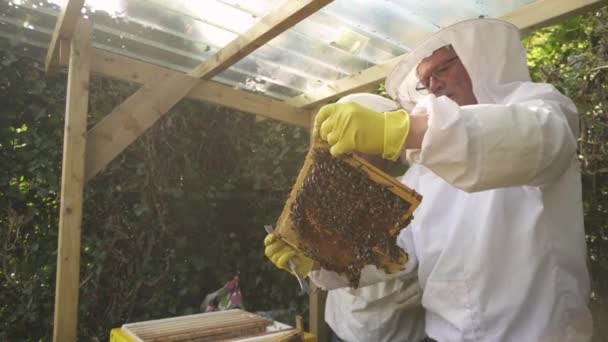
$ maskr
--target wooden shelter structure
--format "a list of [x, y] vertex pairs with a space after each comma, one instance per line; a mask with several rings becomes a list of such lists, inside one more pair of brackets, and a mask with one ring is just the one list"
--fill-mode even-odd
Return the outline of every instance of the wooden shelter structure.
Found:
[[[199, 0], [162, 1], [158, 0], [65, 0], [62, 5], [54, 0], [5, 0], [0, 3], [0, 38], [26, 54], [44, 58], [48, 73], [67, 67], [68, 73], [57, 266], [54, 330], [53, 341], [76, 341], [83, 189], [87, 182], [185, 96], [307, 128], [319, 106], [349, 93], [375, 90], [390, 70], [416, 43], [443, 27], [461, 20], [479, 17], [496, 17], [513, 23], [523, 31], [530, 31], [560, 21], [567, 17], [606, 5], [606, 1], [596, 0], [429, 1], [319, 0]], [[93, 72], [142, 85], [138, 90], [87, 132], [89, 75]], [[311, 332], [323, 335], [323, 293], [310, 296]], [[101, 8], [109, 4], [123, 7], [113, 12]], [[166, 18], [180, 18], [178, 25], [166, 22]]]

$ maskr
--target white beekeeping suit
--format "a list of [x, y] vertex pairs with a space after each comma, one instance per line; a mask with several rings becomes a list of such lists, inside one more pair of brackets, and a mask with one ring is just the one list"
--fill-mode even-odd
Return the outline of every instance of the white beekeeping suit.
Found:
[[[343, 340], [350, 342], [415, 342], [420, 341], [425, 337], [424, 328], [424, 313], [420, 304], [420, 297], [419, 288], [414, 274], [401, 274], [388, 276], [371, 265], [363, 269], [362, 284], [369, 283], [373, 284], [355, 289], [347, 287], [348, 283], [334, 272], [323, 270], [311, 272], [310, 277], [319, 286], [324, 289], [329, 289], [325, 309], [325, 320], [335, 333]], [[377, 111], [385, 111], [397, 109], [399, 105], [395, 102], [377, 95], [369, 94], [353, 94], [342, 98], [339, 102], [355, 102]]]
[[[398, 242], [405, 248], [413, 243], [418, 261], [418, 278], [423, 291], [422, 303], [426, 313], [426, 333], [437, 341], [584, 341], [591, 339], [592, 323], [588, 307], [589, 283], [583, 222], [580, 173], [576, 155], [578, 128], [578, 115], [574, 104], [550, 85], [531, 82], [517, 28], [510, 24], [496, 20], [480, 19], [462, 22], [444, 29], [423, 42], [402, 60], [389, 75], [386, 85], [387, 92], [400, 103], [417, 103], [411, 114], [425, 113], [429, 114], [428, 127], [420, 149], [410, 154], [413, 164], [403, 178], [403, 182], [421, 194], [423, 199], [410, 226], [412, 237], [400, 236]], [[422, 96], [415, 89], [417, 81], [416, 66], [438, 48], [451, 44], [470, 76], [478, 104], [460, 107], [448, 97]]]

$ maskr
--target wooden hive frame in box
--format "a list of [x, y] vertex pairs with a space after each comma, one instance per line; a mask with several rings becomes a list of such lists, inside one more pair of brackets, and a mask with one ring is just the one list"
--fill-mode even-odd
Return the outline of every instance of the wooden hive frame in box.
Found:
[[[313, 142], [300, 172], [278, 220], [275, 233], [283, 240], [321, 264], [323, 268], [335, 271], [346, 277], [353, 287], [357, 287], [361, 269], [369, 263], [388, 273], [398, 272], [407, 261], [407, 255], [396, 246], [396, 238], [400, 230], [408, 224], [414, 211], [420, 203], [421, 196], [411, 189], [356, 155], [348, 155], [338, 158], [330, 158], [327, 144], [317, 139]], [[345, 171], [350, 179], [340, 179], [336, 176], [332, 182], [342, 182], [342, 184], [327, 186], [319, 186], [313, 191], [310, 184], [318, 183], [319, 173], [328, 168], [332, 169], [339, 168], [343, 175]], [[374, 208], [367, 197], [373, 189], [376, 193], [382, 190], [384, 198], [391, 203], [399, 202], [399, 211], [391, 211], [386, 207]], [[322, 222], [335, 221], [341, 212], [348, 212], [348, 217], [343, 218], [348, 221], [350, 216], [360, 218], [367, 217], [371, 220], [358, 220], [362, 225], [349, 221], [347, 229], [339, 230], [324, 226]], [[318, 205], [307, 204], [306, 208], [300, 208], [304, 203], [302, 198], [311, 198], [311, 193]], [[346, 200], [340, 200], [335, 198], [343, 195], [340, 189], [350, 189]], [[376, 224], [379, 219], [390, 215], [397, 217]], [[355, 186], [350, 183], [361, 183]], [[329, 213], [322, 213], [327, 209]], [[367, 239], [369, 244], [365, 247]]]
[[273, 324], [271, 320], [262, 317], [248, 312], [237, 309], [222, 311], [147, 321], [145, 322], [131, 323], [123, 325], [122, 330], [133, 339], [144, 342], [166, 342], [195, 341], [199, 342], [212, 341], [224, 341], [234, 339], [241, 337], [259, 335], [264, 334], [268, 325]]

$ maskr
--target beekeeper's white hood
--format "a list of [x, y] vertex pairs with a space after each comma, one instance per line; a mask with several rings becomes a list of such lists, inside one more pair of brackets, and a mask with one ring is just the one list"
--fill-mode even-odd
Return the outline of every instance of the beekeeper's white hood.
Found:
[[521, 44], [518, 28], [511, 24], [503, 21], [491, 19], [475, 19], [458, 23], [441, 30], [425, 40], [401, 60], [389, 74], [386, 81], [386, 90], [390, 96], [406, 108], [412, 103], [416, 103], [422, 95], [414, 89], [419, 81], [416, 72], [416, 68], [423, 58], [430, 56], [434, 51], [444, 46], [451, 44], [467, 70], [472, 82], [474, 93], [479, 103], [502, 103], [501, 99], [509, 93], [511, 88], [502, 86], [507, 83], [521, 81], [530, 81], [526, 60], [526, 52]]

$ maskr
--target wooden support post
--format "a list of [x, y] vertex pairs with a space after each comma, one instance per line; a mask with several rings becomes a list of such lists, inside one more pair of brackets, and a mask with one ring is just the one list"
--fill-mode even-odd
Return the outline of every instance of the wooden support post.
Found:
[[58, 243], [53, 342], [67, 342], [76, 341], [77, 331], [81, 229], [84, 176], [84, 156], [85, 152], [89, 89], [91, 41], [92, 29], [91, 23], [81, 20], [71, 42], [70, 57], [67, 88], [61, 187], [59, 230]]
[[58, 65], [56, 66], [69, 66], [70, 55], [70, 51], [71, 39], [69, 40], [61, 40], [59, 43], [59, 51], [58, 62], [57, 60]]
[[327, 291], [323, 291], [317, 288], [311, 281], [310, 285], [312, 292], [309, 297], [309, 331], [316, 336], [318, 342], [329, 342], [331, 339], [330, 329], [326, 322], [324, 317], [326, 300], [327, 296]]
[[[328, 342], [331, 340], [330, 329], [326, 322], [324, 317], [326, 300], [327, 296], [327, 291], [323, 291], [316, 287], [316, 285], [311, 281], [309, 281], [309, 285], [312, 291], [309, 297], [309, 331], [315, 335], [317, 339], [317, 342]], [[311, 131], [310, 129], [310, 142], [311, 147], [314, 138], [312, 134], [314, 126], [314, 121], [318, 108], [310, 111], [309, 116]]]

